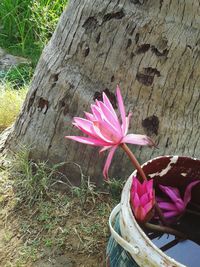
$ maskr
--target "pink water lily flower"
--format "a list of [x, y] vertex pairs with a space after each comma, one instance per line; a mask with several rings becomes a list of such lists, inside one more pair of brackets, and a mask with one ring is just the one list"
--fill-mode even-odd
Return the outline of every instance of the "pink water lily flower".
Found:
[[170, 186], [167, 186], [159, 185], [159, 187], [169, 198], [169, 200], [164, 199], [159, 197], [156, 198], [158, 202], [159, 207], [162, 209], [164, 216], [166, 219], [178, 216], [184, 213], [185, 210], [187, 205], [191, 199], [192, 188], [197, 184], [200, 182], [200, 181], [193, 181], [195, 182], [191, 182], [187, 187], [184, 194], [183, 198], [182, 198], [178, 189]]
[[123, 143], [129, 143], [137, 145], [144, 145], [153, 146], [154, 144], [150, 138], [145, 135], [133, 134], [127, 134], [128, 130], [131, 113], [126, 116], [125, 109], [119, 86], [117, 86], [116, 93], [118, 105], [121, 116], [121, 123], [110, 101], [104, 92], [103, 95], [103, 101], [96, 100], [95, 104], [91, 104], [91, 109], [92, 113], [85, 112], [85, 117], [87, 118], [74, 117], [73, 125], [80, 129], [84, 133], [88, 135], [88, 137], [78, 136], [66, 136], [66, 138], [70, 139], [86, 144], [90, 145], [104, 147], [99, 151], [102, 152], [108, 149], [110, 150], [104, 167], [103, 174], [106, 179], [108, 179], [108, 170], [110, 166], [114, 153], [118, 146]]
[[153, 188], [153, 180], [144, 181], [141, 185], [140, 181], [135, 177], [133, 177], [130, 196], [131, 205], [135, 216], [138, 221], [141, 222], [146, 222], [149, 218], [150, 211], [153, 209], [155, 202], [155, 196]]

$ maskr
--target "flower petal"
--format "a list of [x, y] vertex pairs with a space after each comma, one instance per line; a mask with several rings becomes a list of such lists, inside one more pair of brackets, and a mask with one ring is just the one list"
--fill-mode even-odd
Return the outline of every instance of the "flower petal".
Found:
[[84, 112], [86, 119], [91, 121], [95, 121], [94, 115], [88, 112]]
[[[171, 211], [179, 211], [174, 203], [170, 202], [166, 202], [164, 201], [162, 202], [158, 202], [160, 208], [164, 210]], [[184, 211], [184, 206], [183, 209]]]
[[116, 92], [118, 105], [121, 116], [122, 122], [122, 129], [123, 133], [125, 133], [126, 125], [126, 116], [125, 109], [122, 96], [120, 90], [119, 86], [117, 84], [117, 87]]
[[101, 109], [96, 105], [91, 105], [91, 109], [94, 116], [96, 120], [101, 121], [103, 118], [101, 113]]
[[105, 120], [104, 120], [100, 122], [99, 123], [98, 128], [99, 128], [102, 134], [112, 142], [116, 143], [120, 143], [120, 141], [121, 141], [123, 137], [119, 131], [109, 122]]
[[168, 212], [164, 212], [163, 214], [166, 219], [173, 217], [178, 216], [180, 213], [176, 211], [166, 211]]
[[116, 119], [118, 119], [117, 115], [110, 101], [105, 93], [103, 91], [103, 101], [104, 103], [112, 113], [115, 118], [116, 116]]
[[132, 115], [131, 111], [126, 118], [126, 121], [124, 131], [124, 136], [127, 135], [128, 130], [131, 116], [132, 116]]
[[100, 154], [105, 151], [113, 147], [111, 146], [105, 146], [107, 147], [103, 147], [103, 148], [99, 150], [99, 154]]
[[117, 146], [113, 146], [110, 151], [106, 160], [106, 162], [103, 170], [103, 174], [106, 180], [108, 179], [108, 172], [112, 159], [116, 149], [117, 149]]
[[182, 201], [180, 194], [180, 193], [178, 189], [170, 186], [167, 186], [159, 185], [159, 187], [162, 191], [163, 192], [175, 203], [181, 199]]
[[107, 143], [94, 138], [90, 138], [81, 136], [65, 136], [65, 138], [69, 139], [82, 143], [95, 146], [105, 146], [109, 145]]
[[154, 146], [154, 144], [152, 140], [147, 136], [146, 135], [134, 134], [130, 134], [126, 135], [123, 139], [122, 142], [127, 143], [129, 143], [137, 145], [143, 145]]
[[153, 192], [153, 179], [149, 179], [151, 180], [147, 180], [149, 181], [145, 183], [146, 191], [149, 192]]
[[93, 126], [93, 122], [92, 122], [89, 120], [83, 118], [75, 117], [74, 118], [74, 122], [76, 122], [72, 124], [74, 125], [83, 132], [90, 136], [95, 137], [96, 137], [92, 127]]
[[99, 101], [96, 100], [97, 105], [99, 106], [103, 115], [103, 118], [108, 121], [111, 123], [109, 124], [113, 124], [113, 125], [117, 130], [117, 131], [121, 133], [122, 136], [120, 121], [119, 123], [118, 117], [117, 119], [108, 108], [103, 102]]
[[108, 145], [112, 145], [113, 143], [112, 139], [109, 139], [111, 138], [107, 135], [106, 137], [105, 134], [100, 130], [99, 125], [99, 124], [97, 121], [96, 124], [94, 122], [92, 127], [96, 137], [101, 140], [107, 143], [107, 147]]
[[141, 205], [142, 206], [144, 207], [149, 201], [148, 194], [146, 193], [144, 193], [141, 197], [140, 199]]
[[131, 199], [132, 204], [133, 208], [134, 209], [138, 208], [140, 205], [140, 201], [139, 197], [137, 193], [133, 193]]

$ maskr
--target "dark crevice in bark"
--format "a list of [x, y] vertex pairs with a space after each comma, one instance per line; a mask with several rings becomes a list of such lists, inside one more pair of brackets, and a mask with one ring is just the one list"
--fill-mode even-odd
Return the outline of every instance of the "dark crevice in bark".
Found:
[[138, 46], [136, 50], [136, 54], [139, 54], [147, 52], [150, 48], [150, 44], [143, 44], [139, 46]]
[[130, 25], [128, 24], [126, 28], [127, 31], [130, 36], [132, 36], [135, 30], [137, 25], [134, 24], [133, 26], [132, 24]]
[[135, 53], [131, 52], [130, 57], [131, 60], [135, 55]]
[[83, 49], [83, 56], [86, 57], [89, 55], [90, 49], [88, 45], [86, 45]]
[[33, 92], [33, 93], [30, 98], [28, 104], [27, 109], [29, 113], [29, 111], [30, 109], [33, 104], [35, 98], [36, 92], [37, 91]]
[[143, 5], [145, 1], [146, 0], [130, 0], [131, 3], [136, 4]]
[[59, 77], [59, 73], [55, 74], [53, 76], [53, 81], [56, 82], [57, 82]]
[[45, 115], [49, 107], [49, 101], [41, 97], [40, 96], [38, 104], [38, 108], [41, 112], [44, 108], [44, 112], [43, 112]]
[[155, 55], [159, 57], [164, 56], [162, 57], [167, 57], [169, 50], [167, 49], [162, 50], [164, 51], [157, 50], [159, 49], [154, 46], [153, 47], [152, 45], [151, 50]]
[[139, 40], [139, 35], [140, 37], [139, 33], [136, 33], [135, 38], [135, 43], [137, 44]]
[[98, 23], [97, 19], [93, 16], [94, 17], [89, 17], [84, 23], [82, 26], [84, 29], [85, 27], [85, 31], [87, 34], [92, 32], [93, 31], [98, 27]]
[[131, 38], [130, 40], [129, 38], [127, 44], [126, 49], [127, 49], [131, 46], [132, 42]]
[[150, 116], [146, 118], [143, 120], [142, 121], [142, 125], [145, 130], [145, 132], [148, 134], [146, 135], [151, 135], [153, 134], [158, 135], [159, 124], [159, 120], [157, 116], [153, 115], [151, 116]]
[[160, 77], [160, 73], [156, 68], [146, 67], [148, 68], [144, 68], [144, 70], [145, 74], [150, 75], [156, 76], [155, 75], [159, 77]]
[[162, 6], [163, 4], [163, 0], [160, 0], [159, 10], [161, 11]]
[[170, 140], [168, 136], [165, 146], [167, 149], [169, 146], [169, 140]]
[[101, 36], [101, 32], [99, 32], [96, 38], [96, 43], [99, 43]]
[[121, 10], [117, 12], [109, 13], [105, 15], [104, 15], [103, 19], [103, 23], [109, 21], [113, 19], [118, 19], [116, 20], [122, 19], [125, 15], [124, 11], [122, 10], [124, 9]]
[[139, 82], [147, 86], [148, 86], [152, 85], [155, 75], [158, 77], [160, 77], [160, 73], [156, 68], [146, 67], [148, 68], [143, 68], [143, 72], [139, 72], [136, 74], [136, 78], [138, 81]]
[[50, 81], [52, 84], [51, 88], [52, 88], [56, 85], [59, 78], [59, 76], [60, 72], [55, 74], [54, 74], [50, 77]]

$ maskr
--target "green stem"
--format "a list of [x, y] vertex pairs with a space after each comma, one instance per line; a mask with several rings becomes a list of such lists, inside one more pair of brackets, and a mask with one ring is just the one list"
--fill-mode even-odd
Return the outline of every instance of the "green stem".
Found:
[[[129, 148], [125, 143], [123, 143], [120, 145], [122, 148], [126, 153], [130, 159], [133, 165], [136, 169], [138, 171], [139, 179], [140, 177], [140, 182], [143, 181], [147, 181], [147, 178], [144, 172], [136, 158], [132, 152]], [[167, 223], [162, 212], [155, 199], [155, 208], [161, 221], [164, 225], [167, 225]]]
[[147, 178], [144, 172], [136, 158], [132, 152], [129, 148], [125, 143], [122, 143], [121, 146], [124, 151], [125, 151], [132, 163], [135, 168], [137, 169], [139, 175], [138, 179], [139, 177], [140, 182], [148, 180], [147, 179]]

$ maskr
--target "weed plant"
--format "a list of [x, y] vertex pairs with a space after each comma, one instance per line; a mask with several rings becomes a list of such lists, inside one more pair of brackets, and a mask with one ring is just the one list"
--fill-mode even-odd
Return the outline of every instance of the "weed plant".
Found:
[[21, 87], [25, 87], [29, 85], [31, 79], [33, 74], [33, 67], [28, 65], [21, 65], [19, 66], [10, 68], [8, 71], [1, 71], [0, 74], [0, 80], [2, 85], [5, 84], [10, 85], [11, 89], [21, 89]]
[[50, 168], [46, 162], [35, 162], [31, 160], [29, 156], [30, 150], [22, 146], [14, 156], [12, 161], [12, 165], [10, 168], [10, 173], [13, 178], [14, 176], [14, 189], [19, 203], [23, 203], [29, 205], [29, 206], [33, 205], [36, 201], [40, 201], [39, 202], [47, 197], [50, 190], [52, 184], [55, 178], [58, 174], [57, 169], [63, 164], [56, 164]]
[[63, 10], [67, 3], [68, 2], [65, 0], [10, 0], [0, 0], [0, 47], [3, 47], [10, 51], [20, 55], [32, 57], [32, 61], [36, 62], [42, 49], [51, 36], [54, 31], [59, 18]]
[[1, 131], [11, 125], [15, 120], [21, 108], [23, 102], [27, 91], [27, 87], [23, 87], [19, 90], [13, 90], [13, 86], [9, 83], [5, 83], [7, 84], [0, 84], [0, 131]]

